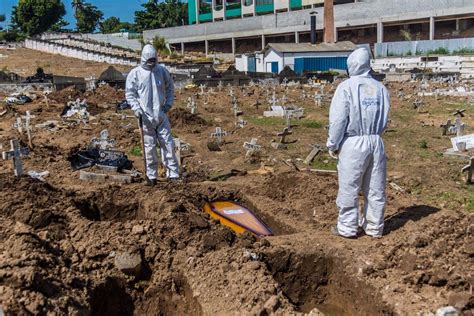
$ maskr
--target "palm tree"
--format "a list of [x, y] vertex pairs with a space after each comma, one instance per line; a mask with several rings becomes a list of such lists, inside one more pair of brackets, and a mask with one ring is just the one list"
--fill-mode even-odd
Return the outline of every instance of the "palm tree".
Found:
[[74, 10], [74, 14], [77, 19], [78, 12], [82, 11], [84, 8], [84, 1], [82, 0], [73, 0], [72, 2], [72, 6]]

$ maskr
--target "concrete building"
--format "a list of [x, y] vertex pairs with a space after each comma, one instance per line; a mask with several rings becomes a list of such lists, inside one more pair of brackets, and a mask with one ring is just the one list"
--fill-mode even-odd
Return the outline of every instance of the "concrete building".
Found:
[[344, 41], [336, 43], [323, 43], [315, 45], [308, 43], [270, 43], [267, 45], [264, 53], [250, 54], [244, 54], [236, 57], [236, 69], [240, 71], [253, 72], [258, 72], [279, 73], [287, 66], [300, 75], [305, 71], [327, 71], [331, 69], [340, 69], [345, 70], [347, 67], [347, 58], [352, 51], [358, 47], [351, 42]]
[[[207, 13], [200, 8], [206, 7], [204, 0], [195, 0], [190, 2], [190, 11], [194, 3], [194, 15], [191, 19], [192, 25], [144, 31], [144, 40], [150, 40], [156, 36], [164, 37], [174, 48], [183, 52], [188, 50], [201, 51], [209, 54], [213, 52], [224, 53], [243, 53], [263, 50], [267, 43], [297, 43], [310, 41], [310, 12], [317, 12], [318, 42], [322, 41], [322, 32], [324, 21], [324, 9], [321, 0], [266, 0], [206, 0], [209, 8]], [[474, 0], [354, 0], [349, 3], [341, 3], [336, 0], [334, 4], [334, 41], [348, 40], [357, 44], [364, 43], [370, 44], [406, 40], [410, 38], [421, 40], [474, 37]]]

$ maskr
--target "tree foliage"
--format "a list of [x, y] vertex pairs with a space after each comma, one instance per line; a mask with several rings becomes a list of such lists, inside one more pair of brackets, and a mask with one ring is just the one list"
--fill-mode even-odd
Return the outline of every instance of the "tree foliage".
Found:
[[145, 10], [135, 12], [135, 20], [136, 28], [140, 31], [148, 29], [154, 29], [181, 25], [187, 21], [187, 4], [182, 2], [179, 0], [165, 0], [164, 2], [160, 2], [157, 0], [150, 0], [150, 1], [142, 5]]
[[95, 6], [89, 3], [86, 3], [82, 0], [73, 0], [72, 5], [76, 22], [77, 31], [81, 33], [90, 33], [94, 32], [99, 25], [100, 22], [103, 18], [103, 12], [101, 11]]
[[99, 26], [101, 33], [108, 34], [113, 33], [117, 33], [124, 29], [128, 31], [134, 31], [135, 29], [134, 25], [130, 23], [126, 22], [121, 22], [119, 18], [115, 17], [110, 17], [99, 24]]
[[45, 32], [58, 22], [66, 13], [65, 8], [61, 0], [19, 0], [18, 5], [13, 7], [12, 16], [12, 25], [24, 33], [30, 36], [39, 34]]
[[4, 14], [0, 14], [0, 22], [4, 22], [6, 18]]

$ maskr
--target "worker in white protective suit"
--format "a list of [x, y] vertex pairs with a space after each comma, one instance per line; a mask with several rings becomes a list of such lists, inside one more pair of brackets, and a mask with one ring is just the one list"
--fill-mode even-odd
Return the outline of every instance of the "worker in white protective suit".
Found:
[[166, 113], [171, 109], [174, 101], [174, 83], [167, 69], [162, 66], [157, 64], [157, 53], [155, 49], [152, 45], [146, 45], [143, 49], [141, 59], [141, 64], [132, 70], [128, 75], [126, 83], [126, 98], [135, 114], [142, 122], [147, 182], [150, 185], [155, 185], [157, 181], [158, 163], [157, 143], [160, 145], [162, 161], [167, 170], [167, 177], [174, 181], [179, 179], [179, 167], [174, 150], [174, 142], [171, 133], [171, 129], [170, 122]]
[[[383, 140], [381, 136], [387, 125], [390, 106], [389, 94], [386, 88], [370, 76], [370, 54], [365, 48], [359, 48], [350, 55], [347, 62], [350, 78], [339, 85], [332, 100], [330, 111], [329, 135], [327, 145], [330, 155], [339, 159], [337, 164], [339, 183], [339, 188], [336, 203], [339, 211], [338, 224], [332, 231], [335, 235], [350, 238], [356, 238], [360, 226], [367, 235], [374, 237], [381, 237], [383, 232], [386, 197], [385, 193], [386, 179], [386, 157]], [[359, 211], [359, 201], [358, 194], [362, 190], [365, 200], [364, 208], [361, 215]]]

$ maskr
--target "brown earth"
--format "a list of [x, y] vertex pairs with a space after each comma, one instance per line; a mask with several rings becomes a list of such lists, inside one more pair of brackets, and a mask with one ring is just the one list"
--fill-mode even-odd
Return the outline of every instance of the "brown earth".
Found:
[[[102, 63], [81, 60], [58, 55], [49, 54], [38, 51], [25, 48], [20, 48], [13, 50], [0, 49], [0, 55], [8, 56], [5, 58], [0, 58], [0, 70], [12, 72], [24, 77], [30, 76], [34, 75], [39, 67], [43, 68], [44, 72], [50, 74], [81, 77], [87, 77], [94, 76], [98, 78], [102, 72], [106, 70], [109, 65]], [[115, 68], [123, 72], [128, 72], [132, 67], [120, 65], [114, 65]]]
[[[15, 179], [10, 161], [0, 164], [0, 223], [3, 228], [0, 233], [0, 303], [6, 314], [146, 315], [279, 314], [317, 313], [314, 308], [327, 315], [425, 315], [445, 305], [452, 305], [470, 315], [474, 314], [473, 287], [473, 229], [474, 189], [463, 182], [459, 169], [467, 162], [439, 155], [450, 146], [449, 138], [441, 135], [439, 125], [456, 108], [467, 108], [466, 124], [474, 126], [473, 113], [463, 98], [425, 98], [427, 113], [417, 113], [412, 106], [419, 83], [389, 86], [393, 99], [390, 131], [385, 134], [389, 165], [389, 180], [400, 186], [403, 192], [388, 187], [385, 234], [381, 240], [364, 236], [352, 241], [331, 236], [329, 230], [336, 220], [337, 177], [311, 172], [302, 162], [314, 143], [325, 144], [328, 104], [319, 109], [311, 99], [301, 99], [301, 88], [288, 88], [289, 103], [304, 105], [306, 117], [294, 127], [287, 150], [275, 150], [269, 144], [284, 127], [284, 120], [261, 118], [267, 107], [266, 95], [271, 89], [263, 87], [233, 88], [249, 126], [243, 129], [235, 128], [228, 89], [204, 97], [198, 95], [198, 89], [177, 91], [175, 108], [170, 112], [174, 135], [193, 145], [193, 155], [184, 159], [186, 182], [181, 184], [162, 183], [152, 188], [136, 183], [126, 185], [86, 183], [79, 180], [78, 171], [72, 170], [67, 159], [71, 152], [84, 147], [106, 127], [119, 148], [127, 153], [137, 169], [142, 170], [142, 157], [133, 155], [140, 146], [140, 136], [131, 112], [117, 113], [112, 106], [124, 94], [105, 88], [81, 96], [71, 89], [52, 95], [47, 105], [42, 96], [31, 104], [14, 107], [14, 111], [0, 117], [0, 144], [9, 149], [9, 140], [16, 137], [27, 143], [27, 138], [11, 128], [16, 116], [29, 110], [35, 115], [34, 124], [57, 119], [61, 128], [55, 131], [35, 129], [30, 156], [23, 159], [25, 170], [50, 171], [45, 184], [26, 176]], [[239, 236], [208, 217], [201, 209], [206, 201], [233, 200], [251, 209], [267, 223], [275, 233], [274, 237], [256, 238], [250, 235]], [[93, 104], [94, 116], [88, 125], [69, 126], [58, 117], [69, 97], [86, 98]], [[243, 143], [255, 136], [263, 147], [263, 153], [252, 163], [245, 161]], [[229, 133], [220, 152], [209, 152], [207, 145], [211, 134], [218, 125]], [[115, 264], [125, 254], [142, 259], [137, 268], [124, 274]], [[312, 168], [335, 170], [335, 163], [324, 153], [312, 164]], [[186, 100], [192, 94], [197, 100], [199, 114], [191, 115], [185, 110]], [[246, 176], [222, 177], [216, 182], [207, 178], [227, 173], [232, 169], [246, 170]], [[331, 94], [335, 87], [326, 85], [326, 93]], [[284, 87], [277, 87], [277, 96], [283, 95]], [[305, 86], [308, 96], [317, 90]], [[406, 96], [399, 99], [398, 91], [403, 91]]]

